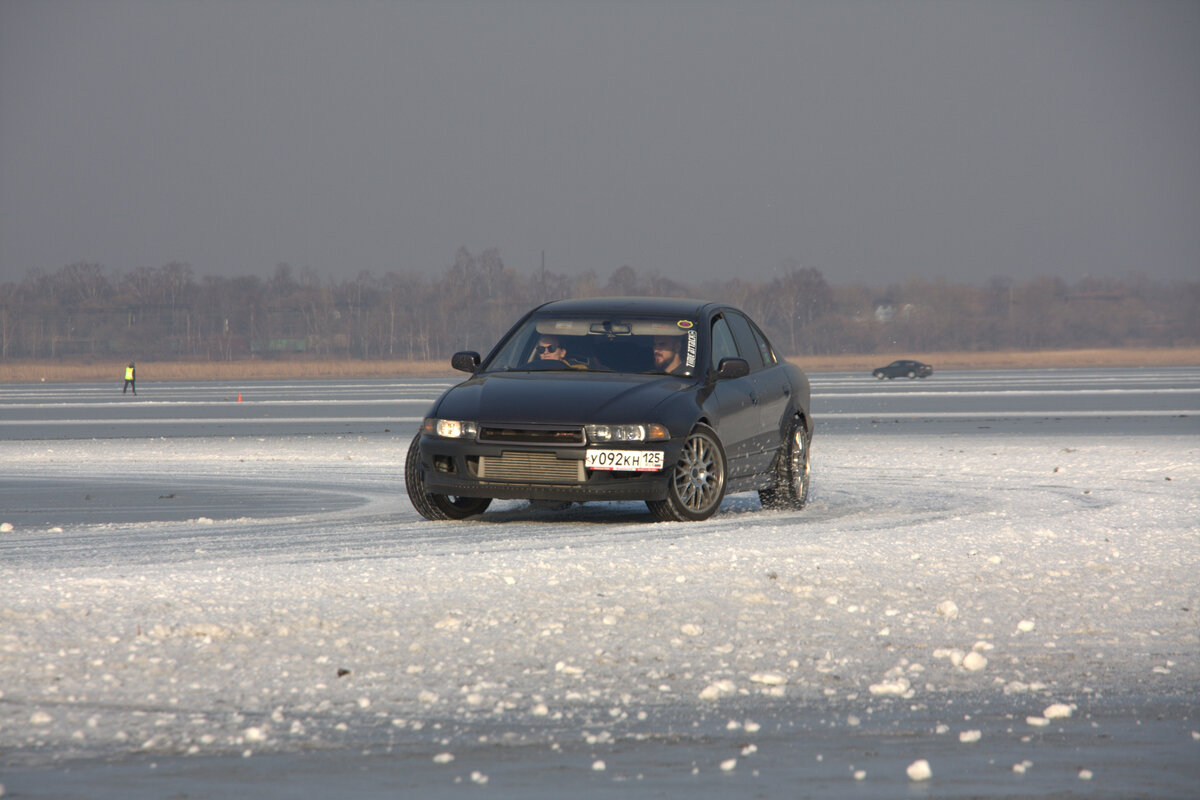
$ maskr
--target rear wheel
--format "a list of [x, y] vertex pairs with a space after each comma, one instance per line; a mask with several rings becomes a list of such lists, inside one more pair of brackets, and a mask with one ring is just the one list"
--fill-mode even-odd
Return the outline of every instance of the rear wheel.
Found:
[[790, 427], [787, 439], [782, 449], [776, 467], [774, 484], [770, 488], [759, 491], [760, 501], [765, 508], [798, 510], [806, 505], [809, 493], [810, 475], [809, 448], [811, 437], [803, 421], [796, 418]]
[[696, 426], [687, 439], [669, 477], [667, 499], [659, 501], [647, 501], [647, 505], [654, 516], [661, 521], [700, 521], [712, 516], [720, 506], [726, 490], [726, 463], [724, 450], [714, 430], [703, 424]]
[[419, 514], [429, 520], [461, 520], [483, 513], [491, 503], [491, 498], [479, 498], [461, 497], [430, 493], [425, 490], [424, 476], [420, 462], [419, 437], [415, 437], [410, 445], [406, 458], [405, 473], [405, 483], [410, 501]]
[[916, 373], [915, 372], [910, 370], [907, 374], [908, 379], [912, 379], [916, 377]]

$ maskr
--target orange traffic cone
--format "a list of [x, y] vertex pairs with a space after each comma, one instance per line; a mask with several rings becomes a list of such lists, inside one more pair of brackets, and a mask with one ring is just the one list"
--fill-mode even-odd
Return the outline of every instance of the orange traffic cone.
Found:
[[242, 397], [240, 392], [239, 391], [237, 398], [237, 402], [242, 402]]

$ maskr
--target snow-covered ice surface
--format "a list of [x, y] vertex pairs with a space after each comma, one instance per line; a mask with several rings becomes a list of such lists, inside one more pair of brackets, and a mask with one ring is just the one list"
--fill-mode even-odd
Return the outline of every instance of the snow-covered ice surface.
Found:
[[[108, 405], [47, 403], [41, 386], [0, 393], [0, 570], [0, 782], [7, 797], [341, 796], [671, 796], [1196, 797], [1200, 778], [1200, 370], [1169, 371], [1169, 392], [1146, 387], [1147, 374], [1131, 370], [1109, 387], [1071, 389], [1072, 374], [1051, 381], [1060, 402], [1000, 418], [984, 375], [865, 386], [862, 376], [813, 376], [817, 420], [812, 501], [803, 512], [763, 512], [751, 493], [729, 497], [718, 516], [702, 524], [654, 524], [642, 504], [592, 504], [561, 509], [500, 502], [479, 521], [434, 524], [419, 519], [403, 494], [402, 461], [415, 421], [440, 384], [393, 384], [417, 410], [362, 401], [338, 416], [338, 391], [323, 389], [321, 423], [304, 404], [274, 410], [258, 435], [209, 429], [231, 408], [255, 423], [250, 403], [205, 413], [157, 408], [138, 429], [90, 437], [86, 422]], [[36, 420], [58, 415], [82, 421], [47, 433]], [[287, 413], [316, 425], [316, 433], [285, 432]], [[182, 426], [189, 434], [156, 436], [157, 426]], [[147, 383], [137, 403], [154, 403]]]

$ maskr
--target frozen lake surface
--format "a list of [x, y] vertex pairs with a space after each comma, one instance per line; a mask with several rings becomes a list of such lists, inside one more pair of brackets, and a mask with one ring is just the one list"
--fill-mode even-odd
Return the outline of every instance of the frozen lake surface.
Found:
[[717, 517], [699, 524], [654, 523], [643, 504], [592, 504], [559, 509], [505, 501], [477, 521], [432, 524], [417, 517], [403, 492], [403, 456], [420, 416], [449, 380], [156, 384], [146, 374], [135, 399], [108, 385], [2, 385], [0, 397], [0, 776], [5, 798], [223, 796], [459, 797], [664, 796], [1195, 797], [1200, 773], [1200, 369], [940, 373], [929, 380], [877, 382], [865, 375], [814, 374], [813, 499], [803, 512], [762, 512], [754, 494], [729, 496]]

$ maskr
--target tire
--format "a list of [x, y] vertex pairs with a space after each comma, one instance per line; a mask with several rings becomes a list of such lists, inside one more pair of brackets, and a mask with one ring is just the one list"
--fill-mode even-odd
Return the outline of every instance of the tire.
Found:
[[882, 372], [875, 372], [873, 376], [879, 380], [883, 380], [885, 378], [885, 374]]
[[647, 505], [654, 516], [661, 521], [699, 521], [709, 518], [718, 510], [724, 497], [726, 488], [726, 459], [724, 449], [715, 432], [706, 425], [699, 424], [690, 433], [668, 479], [667, 499], [659, 501], [647, 501]]
[[446, 520], [461, 520], [483, 513], [491, 503], [491, 498], [481, 498], [459, 497], [430, 493], [425, 491], [424, 475], [421, 467], [418, 436], [413, 439], [407, 454], [405, 468], [405, 483], [409, 498], [416, 511], [424, 518], [437, 521]]
[[910, 370], [907, 374], [907, 378], [912, 379], [916, 377], [916, 376], [915, 372], [911, 371]]
[[764, 508], [798, 510], [804, 508], [808, 499], [810, 480], [810, 451], [811, 437], [802, 420], [796, 419], [790, 427], [787, 440], [780, 453], [775, 472], [775, 481], [772, 487], [759, 491], [760, 501]]

